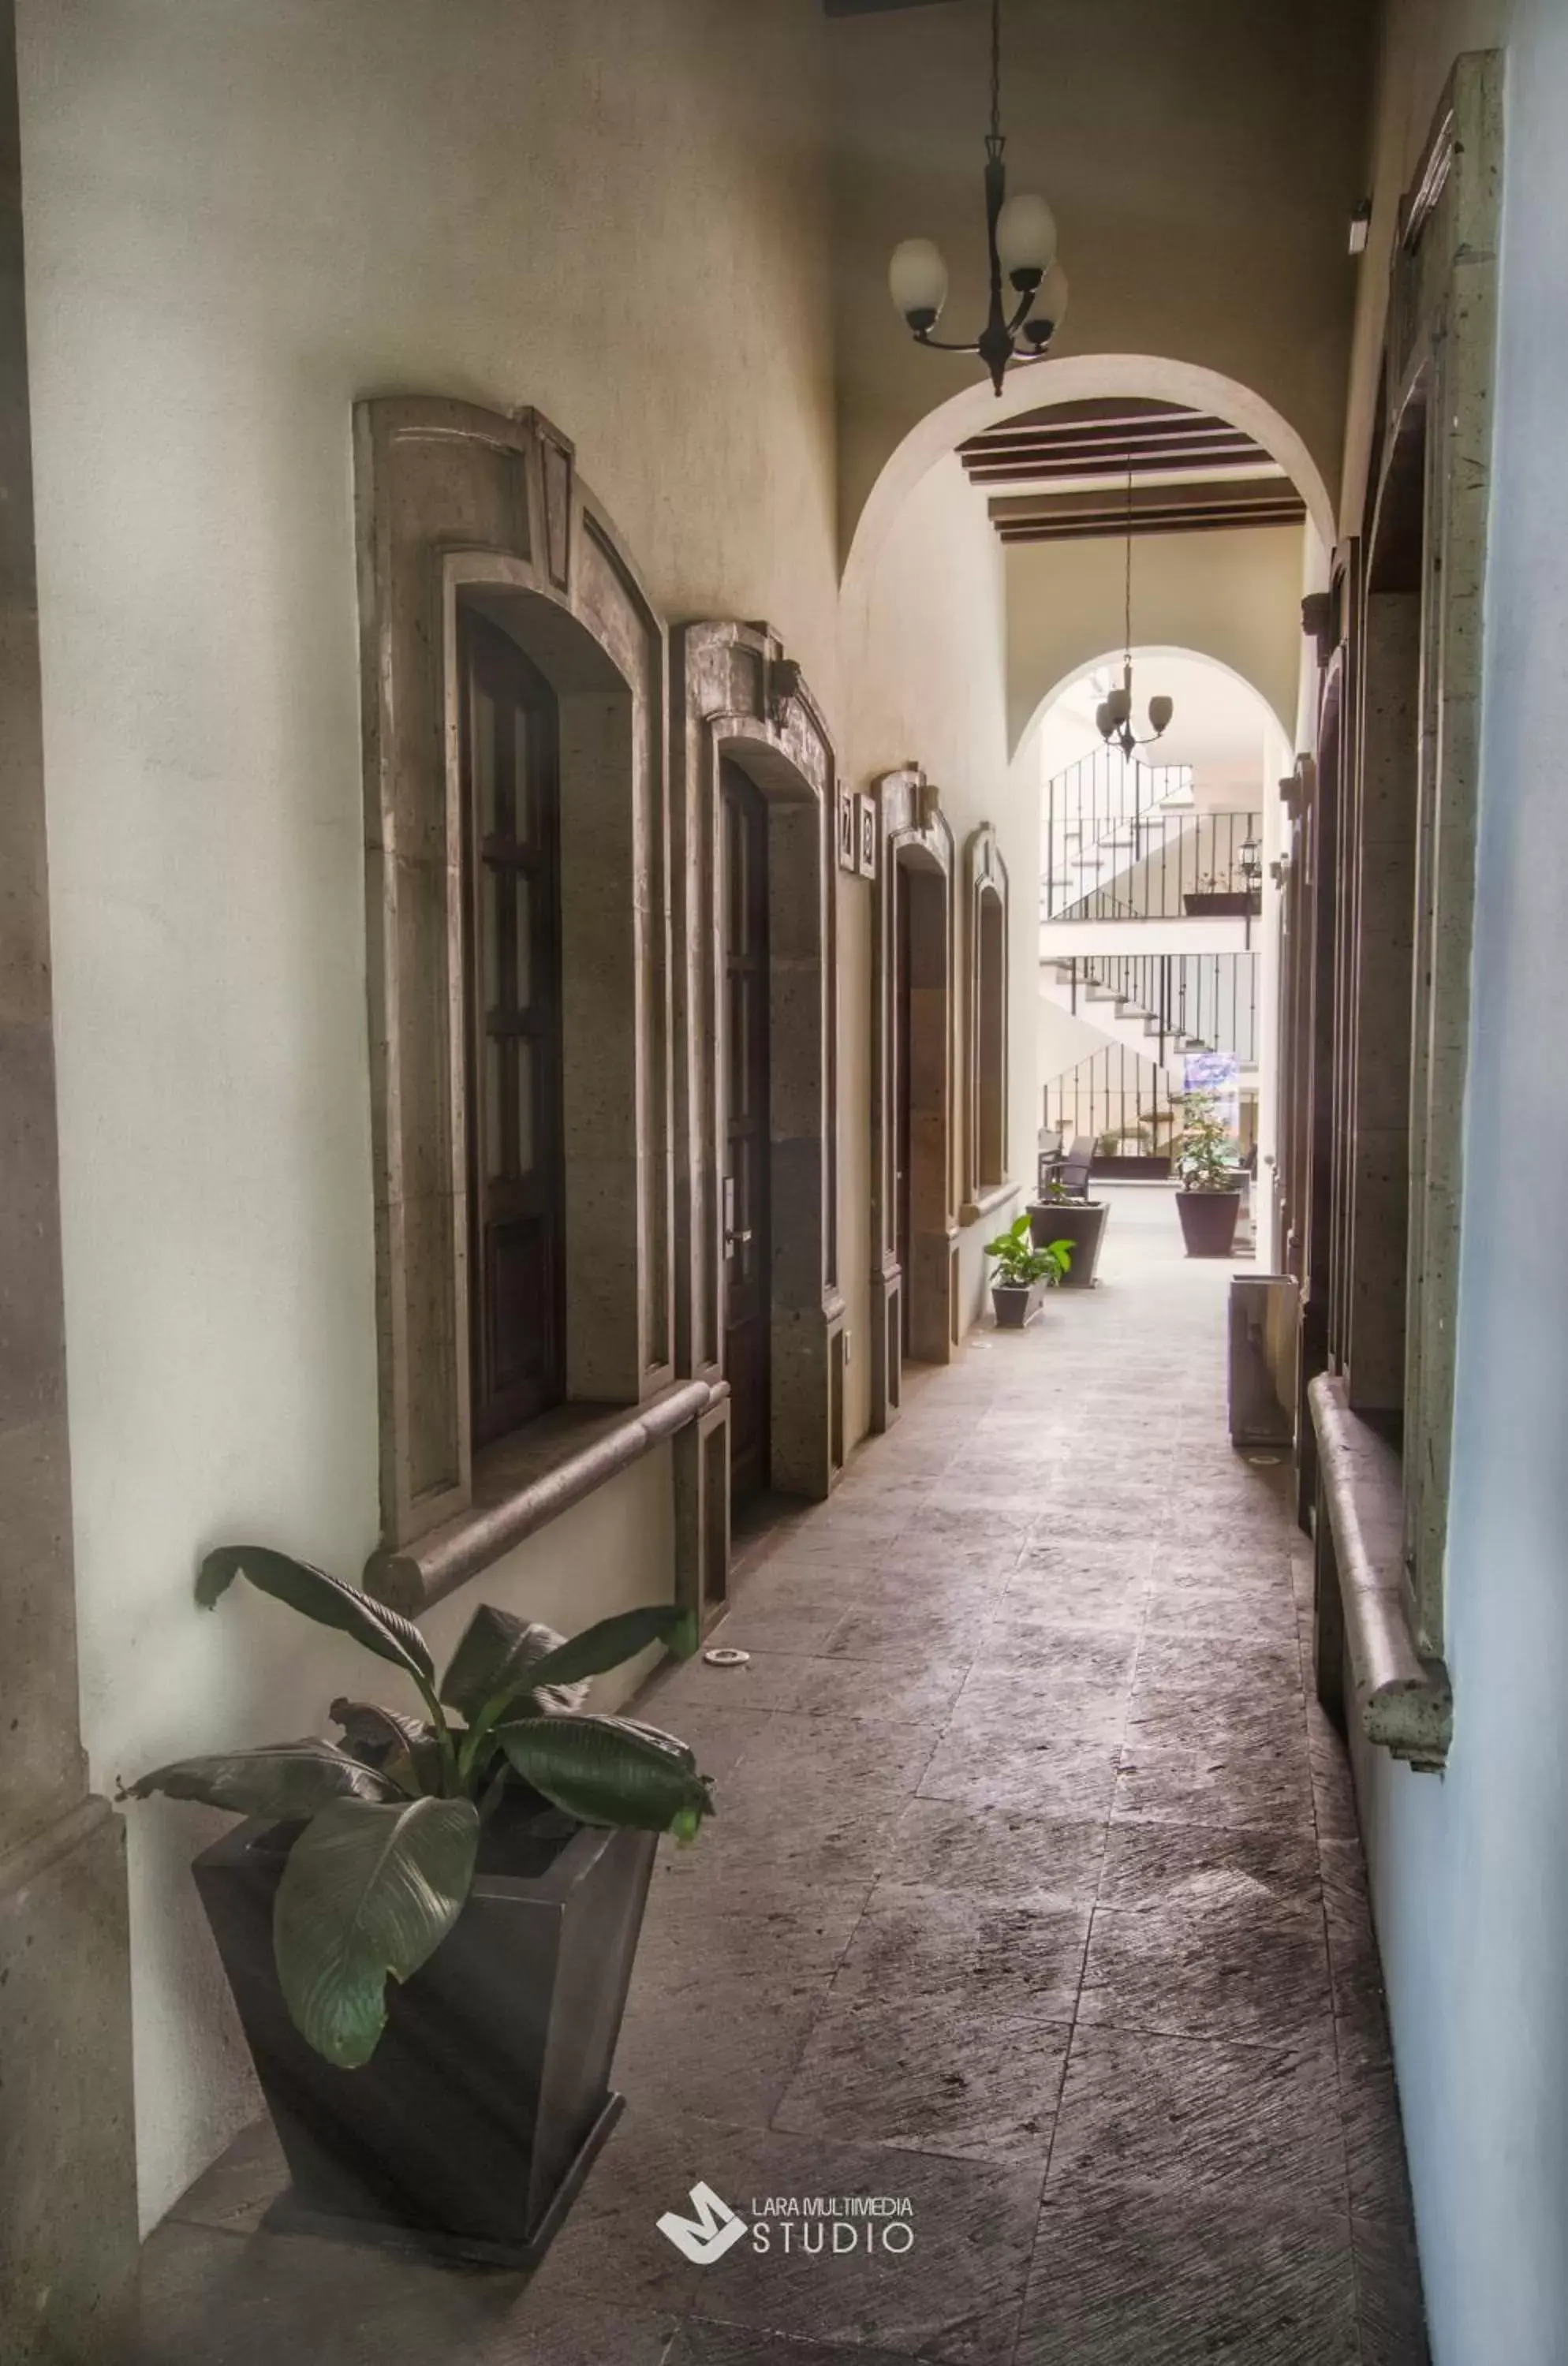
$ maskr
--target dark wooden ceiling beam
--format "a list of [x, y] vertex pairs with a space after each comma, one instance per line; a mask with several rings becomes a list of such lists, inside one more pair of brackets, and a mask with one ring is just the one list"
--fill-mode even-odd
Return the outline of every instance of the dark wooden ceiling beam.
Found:
[[[1281, 502], [1274, 509], [1257, 508], [1232, 513], [1206, 510], [1134, 520], [1134, 537], [1221, 530], [1248, 530], [1300, 524], [1305, 516], [1304, 502]], [[1050, 541], [1122, 537], [1127, 530], [1124, 517], [1104, 517], [1075, 521], [1026, 520], [997, 526], [1003, 546]]]
[[[969, 467], [970, 480], [979, 485], [1005, 482], [1072, 482], [1098, 477], [1125, 482], [1126, 477], [1155, 479], [1219, 467], [1255, 467], [1268, 464], [1267, 457], [1248, 451], [1210, 447], [1181, 456], [1121, 456], [1099, 465], [1081, 459], [1022, 459], [982, 467]], [[1284, 482], [1281, 471], [1273, 476], [1237, 481]]]
[[[1134, 519], [1156, 518], [1168, 513], [1206, 508], [1236, 511], [1289, 504], [1303, 508], [1302, 496], [1285, 479], [1229, 481], [1199, 480], [1180, 486], [1158, 485], [1134, 487], [1132, 509]], [[987, 513], [998, 524], [1029, 519], [1070, 519], [1104, 513], [1124, 520], [1128, 509], [1124, 490], [1110, 489], [991, 496]]]
[[1101, 427], [1089, 422], [1062, 425], [1008, 422], [967, 439], [958, 447], [962, 456], [982, 457], [995, 449], [1015, 445], [1095, 449], [1153, 446], [1218, 437], [1254, 443], [1247, 432], [1222, 419], [1192, 414]]

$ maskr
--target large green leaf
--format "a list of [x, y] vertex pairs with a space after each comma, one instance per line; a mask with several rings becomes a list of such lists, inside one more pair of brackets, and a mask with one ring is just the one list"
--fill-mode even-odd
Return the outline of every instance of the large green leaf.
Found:
[[712, 1808], [708, 1779], [696, 1773], [694, 1752], [674, 1738], [628, 1719], [604, 1716], [572, 1714], [521, 1720], [497, 1728], [496, 1736], [514, 1771], [558, 1808], [586, 1824], [674, 1831], [690, 1838]]
[[558, 1648], [532, 1670], [536, 1682], [558, 1685], [580, 1682], [625, 1663], [655, 1644], [664, 1644], [679, 1658], [688, 1658], [697, 1646], [697, 1628], [694, 1614], [688, 1609], [668, 1605], [642, 1606], [597, 1622]]
[[[532, 1670], [561, 1648], [565, 1639], [552, 1628], [525, 1621], [491, 1606], [480, 1606], [475, 1612], [449, 1663], [441, 1685], [441, 1699], [471, 1718], [477, 1717], [486, 1704], [514, 1690], [532, 1689]], [[560, 1700], [549, 1703], [550, 1707], [574, 1705], [564, 1693]]]
[[314, 2049], [338, 2067], [355, 2068], [370, 2059], [386, 2022], [386, 1977], [406, 1980], [430, 1958], [457, 1918], [471, 1886], [479, 1830], [479, 1813], [471, 1802], [427, 1797], [393, 1805], [343, 1799], [320, 1813], [293, 1845], [278, 1888], [274, 1917], [275, 1956], [285, 1999], [296, 2025]]
[[175, 1798], [195, 1800], [236, 1813], [288, 1820], [310, 1819], [338, 1798], [382, 1801], [396, 1797], [396, 1787], [389, 1776], [321, 1739], [309, 1738], [248, 1752], [195, 1757], [157, 1769], [138, 1780], [124, 1796], [145, 1797], [159, 1792]]
[[197, 1601], [211, 1608], [237, 1576], [243, 1576], [254, 1586], [322, 1625], [348, 1634], [380, 1658], [400, 1666], [425, 1684], [434, 1684], [434, 1665], [423, 1634], [412, 1623], [333, 1575], [265, 1547], [249, 1545], [219, 1547], [204, 1558], [197, 1580]]
[[407, 1793], [440, 1793], [445, 1789], [442, 1752], [434, 1729], [427, 1723], [373, 1703], [341, 1697], [331, 1703], [330, 1716], [344, 1730], [346, 1746], [368, 1763], [377, 1767]]

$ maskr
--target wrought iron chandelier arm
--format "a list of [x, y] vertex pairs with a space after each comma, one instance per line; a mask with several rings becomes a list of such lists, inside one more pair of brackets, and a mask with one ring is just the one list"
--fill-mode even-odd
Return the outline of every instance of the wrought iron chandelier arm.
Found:
[[925, 330], [916, 330], [911, 332], [917, 342], [932, 350], [954, 354], [974, 355], [980, 351], [976, 341], [958, 342], [937, 339]]

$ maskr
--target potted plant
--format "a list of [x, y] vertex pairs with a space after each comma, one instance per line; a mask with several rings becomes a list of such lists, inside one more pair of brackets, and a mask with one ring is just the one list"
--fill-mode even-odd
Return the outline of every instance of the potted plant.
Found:
[[1228, 1129], [1213, 1093], [1198, 1091], [1185, 1095], [1183, 1127], [1177, 1144], [1178, 1209], [1189, 1256], [1227, 1256], [1232, 1253], [1242, 1196], [1235, 1182]]
[[1258, 917], [1261, 910], [1261, 892], [1248, 882], [1236, 889], [1231, 875], [1204, 874], [1198, 879], [1195, 888], [1183, 893], [1184, 912], [1190, 917]]
[[419, 1711], [340, 1698], [330, 1711], [343, 1740], [307, 1739], [168, 1764], [141, 1778], [128, 1796], [191, 1798], [251, 1818], [197, 1859], [194, 1873], [293, 2180], [276, 2222], [494, 2263], [529, 2264], [543, 2253], [622, 2106], [608, 2081], [660, 1831], [693, 1839], [711, 1805], [708, 1782], [682, 1741], [632, 1719], [583, 1711], [586, 1681], [660, 1642], [683, 1654], [696, 1646], [691, 1614], [666, 1607], [637, 1609], [594, 1625], [571, 1640], [485, 1606], [475, 1612], [442, 1678], [419, 1628], [334, 1576], [265, 1548], [242, 1546], [209, 1552], [197, 1578], [197, 1602], [211, 1608], [237, 1577], [322, 1625], [347, 1633], [407, 1680]]
[[996, 1260], [997, 1270], [992, 1284], [993, 1305], [998, 1327], [1023, 1327], [1039, 1310], [1045, 1290], [1059, 1283], [1072, 1264], [1072, 1244], [1063, 1237], [1037, 1246], [1032, 1237], [1031, 1214], [1026, 1211], [1003, 1233], [985, 1246], [985, 1254]]
[[1059, 1278], [1062, 1286], [1086, 1289], [1093, 1287], [1109, 1212], [1108, 1201], [1076, 1199], [1056, 1177], [1045, 1181], [1041, 1200], [1028, 1211], [1034, 1247], [1047, 1250], [1055, 1241], [1067, 1244], [1072, 1254]]

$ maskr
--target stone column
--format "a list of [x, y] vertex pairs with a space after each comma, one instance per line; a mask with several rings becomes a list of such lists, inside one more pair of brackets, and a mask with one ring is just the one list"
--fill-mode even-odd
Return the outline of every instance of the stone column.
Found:
[[137, 2250], [124, 1831], [106, 1801], [89, 1795], [79, 1727], [65, 1381], [45, 832], [13, 0], [0, 0], [0, 2357], [10, 2366], [86, 2366], [117, 2354]]

